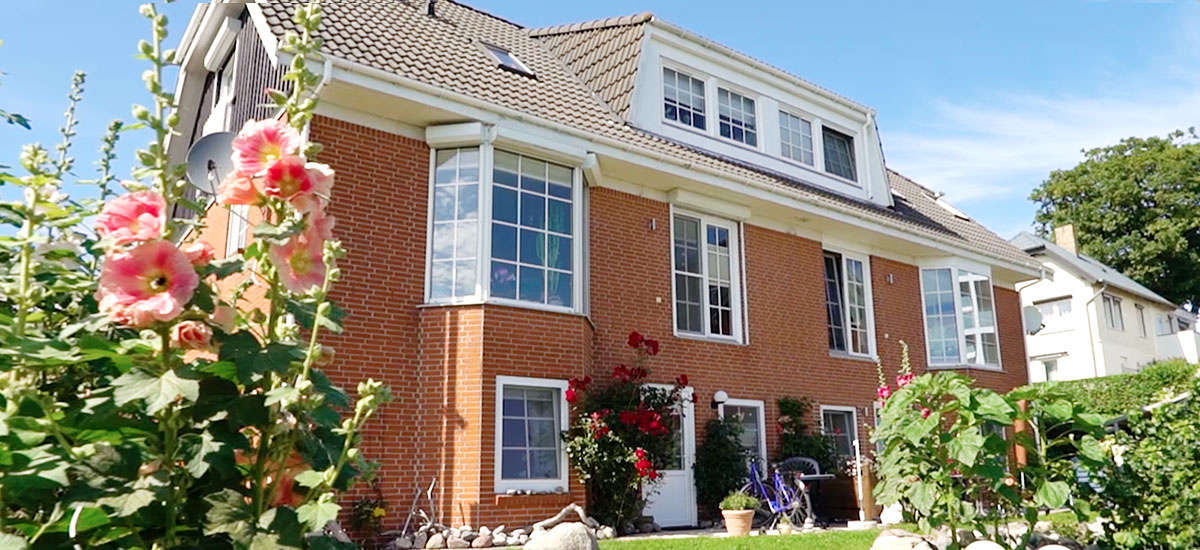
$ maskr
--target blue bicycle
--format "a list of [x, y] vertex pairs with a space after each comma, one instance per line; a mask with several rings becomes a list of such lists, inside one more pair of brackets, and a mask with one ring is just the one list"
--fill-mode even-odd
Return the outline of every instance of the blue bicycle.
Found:
[[805, 501], [808, 495], [797, 490], [795, 486], [787, 482], [787, 476], [777, 467], [772, 467], [770, 479], [765, 481], [761, 473], [758, 460], [750, 460], [750, 481], [741, 490], [743, 492], [759, 499], [760, 505], [755, 511], [753, 526], [757, 528], [773, 529], [784, 517], [793, 526], [801, 527], [809, 516], [810, 507]]

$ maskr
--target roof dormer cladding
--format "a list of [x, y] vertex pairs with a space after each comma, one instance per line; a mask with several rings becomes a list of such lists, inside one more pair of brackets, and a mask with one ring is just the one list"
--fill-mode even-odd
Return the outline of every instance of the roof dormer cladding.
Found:
[[[651, 157], [671, 157], [682, 163], [727, 175], [732, 181], [749, 182], [795, 200], [911, 234], [978, 252], [1024, 271], [1036, 271], [1038, 263], [1023, 252], [973, 221], [957, 218], [936, 204], [933, 194], [898, 174], [887, 172], [887, 183], [907, 197], [888, 208], [839, 194], [775, 170], [708, 151], [634, 127], [626, 122], [647, 25], [654, 17], [646, 14], [552, 28], [532, 30], [450, 0], [438, 0], [436, 17], [427, 16], [425, 0], [364, 2], [328, 0], [322, 3], [325, 16], [320, 34], [330, 57], [382, 71], [519, 112], [567, 128], [617, 142]], [[254, 3], [250, 9], [260, 9], [267, 27], [278, 38], [295, 28], [290, 16], [300, 0]], [[511, 51], [537, 76], [533, 78], [498, 67], [482, 44], [492, 44]]]

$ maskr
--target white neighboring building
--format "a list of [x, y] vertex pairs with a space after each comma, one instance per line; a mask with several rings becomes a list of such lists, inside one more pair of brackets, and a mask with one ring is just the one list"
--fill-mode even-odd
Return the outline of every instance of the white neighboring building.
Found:
[[1044, 275], [1040, 280], [1017, 284], [1023, 306], [1035, 306], [1043, 316], [1041, 331], [1026, 336], [1030, 382], [1081, 379], [1139, 371], [1144, 365], [1164, 359], [1183, 358], [1194, 363], [1199, 359], [1200, 339], [1194, 316], [1168, 300], [1097, 260], [1076, 252], [1073, 228], [1068, 225], [1055, 230], [1056, 244], [1024, 231], [1010, 241], [1042, 263]]

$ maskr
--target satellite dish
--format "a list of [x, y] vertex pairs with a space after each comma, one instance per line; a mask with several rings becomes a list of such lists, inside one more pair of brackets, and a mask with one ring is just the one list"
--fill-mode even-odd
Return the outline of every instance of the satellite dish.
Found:
[[1044, 327], [1043, 322], [1043, 316], [1037, 307], [1033, 306], [1026, 306], [1022, 308], [1022, 315], [1026, 332], [1030, 335], [1036, 334]]
[[233, 172], [232, 151], [232, 144], [236, 134], [229, 132], [220, 132], [206, 135], [191, 146], [187, 158], [187, 178], [189, 183], [203, 193], [216, 196], [220, 182], [229, 174]]

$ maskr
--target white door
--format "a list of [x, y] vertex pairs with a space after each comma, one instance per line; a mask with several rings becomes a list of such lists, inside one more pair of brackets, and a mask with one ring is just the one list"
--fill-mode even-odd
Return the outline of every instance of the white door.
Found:
[[[689, 527], [697, 524], [697, 511], [693, 468], [695, 457], [695, 426], [694, 405], [692, 401], [693, 390], [689, 387], [683, 390], [680, 429], [676, 439], [679, 450], [675, 464], [668, 465], [660, 469], [660, 482], [645, 489], [647, 502], [644, 514], [653, 517], [656, 523], [663, 527]], [[652, 385], [668, 390], [670, 386]]]

